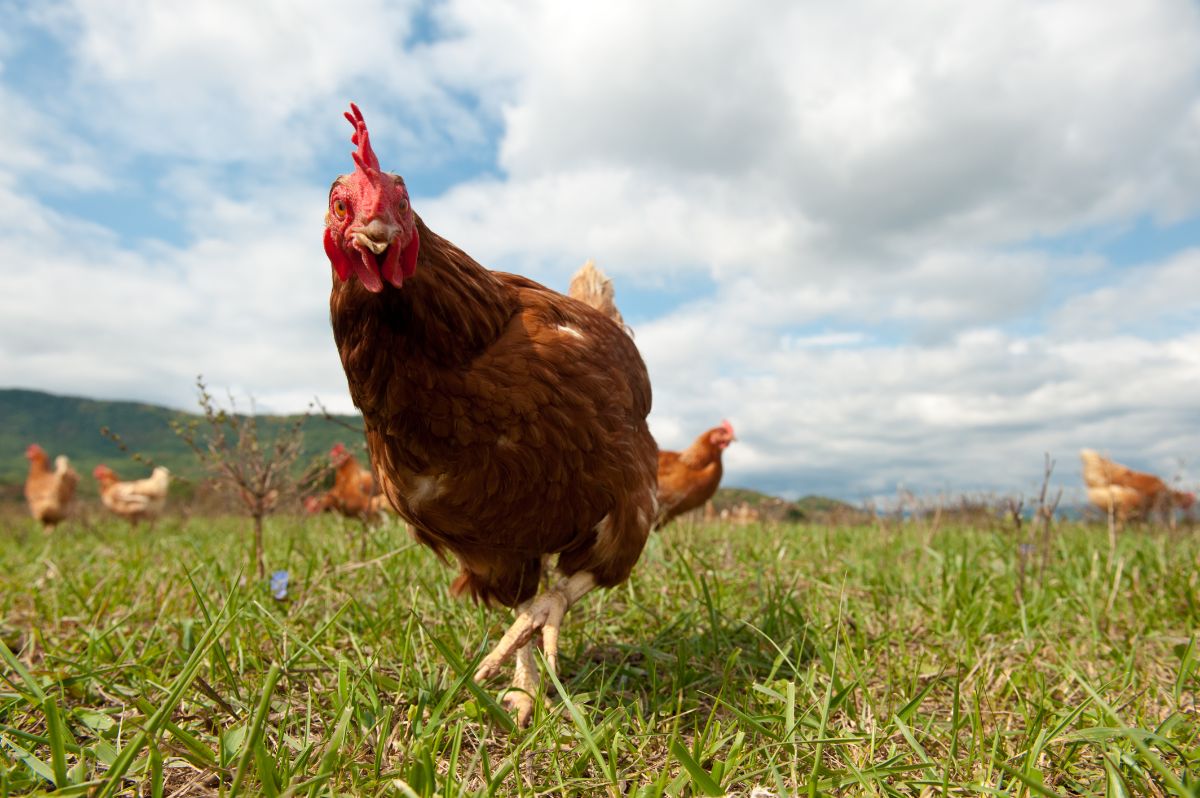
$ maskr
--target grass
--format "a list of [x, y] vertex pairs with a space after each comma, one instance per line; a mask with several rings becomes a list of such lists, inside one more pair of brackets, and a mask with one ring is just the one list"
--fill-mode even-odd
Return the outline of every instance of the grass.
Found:
[[54, 789], [65, 795], [707, 795], [1004, 795], [1200, 795], [1200, 718], [1197, 714], [1200, 542], [1188, 534], [1128, 531], [1110, 562], [1105, 530], [1075, 525], [1060, 529], [1042, 587], [1032, 578], [1022, 605], [1015, 600], [1016, 542], [1005, 532], [966, 528], [765, 526], [676, 525], [652, 538], [629, 583], [588, 597], [567, 617], [559, 681], [546, 680], [551, 701], [527, 730], [514, 730], [489, 691], [472, 686], [472, 665], [500, 635], [509, 615], [448, 598], [452, 572], [395, 526], [374, 533], [365, 558], [337, 519], [271, 519], [268, 534], [269, 564], [290, 571], [289, 598], [279, 602], [246, 573], [246, 522], [235, 519], [166, 520], [152, 532], [132, 532], [121, 522], [66, 526], [45, 539], [30, 521], [10, 516], [0, 529], [0, 796]]

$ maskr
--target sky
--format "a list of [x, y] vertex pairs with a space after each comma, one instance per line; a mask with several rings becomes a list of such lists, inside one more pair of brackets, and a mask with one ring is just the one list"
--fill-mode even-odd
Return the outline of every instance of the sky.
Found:
[[727, 417], [740, 438], [726, 453], [726, 482], [792, 496], [820, 493], [857, 501], [908, 490], [923, 496], [1033, 493], [1049, 451], [1068, 500], [1080, 496], [1078, 450], [1087, 446], [1194, 487], [1200, 470], [1200, 4], [1185, 0], [1098, 4], [1089, 0], [636, 2], [393, 2], [56, 0], [0, 6], [0, 386], [194, 408], [196, 375], [269, 411], [302, 411], [315, 396], [333, 410], [352, 410], [328, 322], [329, 265], [320, 245], [326, 193], [334, 176], [351, 170], [347, 102], [360, 104], [384, 168], [403, 175], [424, 222], [487, 266], [524, 274], [560, 290], [588, 257], [608, 272], [655, 389], [651, 428], [662, 448], [680, 448]]

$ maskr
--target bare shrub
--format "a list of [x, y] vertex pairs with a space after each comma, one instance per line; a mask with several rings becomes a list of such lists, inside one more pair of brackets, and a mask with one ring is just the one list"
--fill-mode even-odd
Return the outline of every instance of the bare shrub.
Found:
[[268, 515], [295, 501], [303, 489], [323, 473], [323, 467], [313, 463], [298, 476], [293, 474], [293, 467], [301, 455], [304, 437], [303, 426], [309, 416], [308, 411], [277, 432], [272, 440], [265, 440], [255, 410], [253, 398], [249, 400], [249, 413], [237, 413], [235, 399], [229, 394], [229, 410], [219, 408], [201, 376], [196, 381], [201, 416], [173, 421], [171, 425], [174, 432], [194, 453], [215, 484], [231, 494], [252, 522], [255, 563], [259, 579], [265, 578], [264, 520]]

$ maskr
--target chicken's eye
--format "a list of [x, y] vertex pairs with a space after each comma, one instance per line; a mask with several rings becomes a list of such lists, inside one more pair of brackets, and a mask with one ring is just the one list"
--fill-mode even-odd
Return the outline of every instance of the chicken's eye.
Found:
[[332, 202], [331, 207], [335, 216], [340, 220], [345, 218], [348, 210], [347, 205], [343, 199], [337, 199]]
[[398, 202], [397, 205], [399, 211], [403, 212], [407, 210], [409, 204], [407, 198], [401, 197]]

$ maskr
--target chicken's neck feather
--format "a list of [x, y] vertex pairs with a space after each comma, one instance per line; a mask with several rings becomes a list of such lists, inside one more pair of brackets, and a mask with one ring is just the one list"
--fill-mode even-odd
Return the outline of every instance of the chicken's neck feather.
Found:
[[434, 233], [417, 217], [419, 248], [416, 273], [398, 289], [388, 286], [378, 294], [369, 293], [355, 279], [342, 283], [335, 278], [331, 301], [331, 313], [335, 336], [345, 359], [344, 343], [353, 337], [369, 342], [383, 356], [400, 359], [420, 358], [446, 368], [471, 360], [495, 340], [518, 310], [515, 295], [504, 283], [452, 243]]
[[708, 432], [701, 436], [689, 447], [680, 453], [679, 460], [688, 467], [694, 469], [703, 469], [714, 463], [719, 464], [721, 459], [721, 450], [711, 443], [707, 438]]

